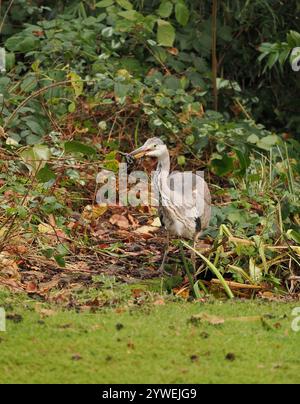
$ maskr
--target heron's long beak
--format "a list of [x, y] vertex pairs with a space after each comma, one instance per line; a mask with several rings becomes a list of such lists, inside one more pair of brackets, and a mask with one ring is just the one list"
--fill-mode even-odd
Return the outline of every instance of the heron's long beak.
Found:
[[129, 156], [135, 158], [135, 159], [139, 159], [143, 157], [147, 154], [148, 151], [149, 153], [149, 149], [148, 149], [144, 146], [143, 146], [139, 148], [129, 154]]

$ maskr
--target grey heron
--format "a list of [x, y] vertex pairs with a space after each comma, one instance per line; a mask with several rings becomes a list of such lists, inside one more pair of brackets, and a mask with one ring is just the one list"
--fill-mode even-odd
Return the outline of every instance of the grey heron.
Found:
[[[144, 157], [153, 157], [157, 159], [157, 168], [154, 175], [154, 183], [155, 191], [159, 198], [159, 206], [158, 211], [162, 224], [167, 230], [167, 244], [161, 267], [162, 273], [170, 248], [170, 236], [174, 236], [178, 238], [183, 238], [193, 240], [195, 248], [198, 239], [201, 234], [209, 225], [211, 214], [211, 195], [207, 184], [200, 174], [178, 172], [170, 173], [170, 156], [167, 146], [158, 138], [150, 138], [143, 146], [132, 152], [129, 156], [138, 159]], [[192, 255], [193, 264], [195, 267], [195, 255]]]

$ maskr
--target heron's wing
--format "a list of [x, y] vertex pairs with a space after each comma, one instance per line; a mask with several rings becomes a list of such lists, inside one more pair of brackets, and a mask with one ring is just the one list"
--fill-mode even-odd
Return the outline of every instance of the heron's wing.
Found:
[[202, 176], [192, 173], [173, 172], [169, 177], [169, 186], [173, 193], [176, 204], [184, 210], [191, 217], [197, 218], [200, 217], [202, 221], [202, 226], [207, 228], [211, 215], [211, 195], [207, 184]]

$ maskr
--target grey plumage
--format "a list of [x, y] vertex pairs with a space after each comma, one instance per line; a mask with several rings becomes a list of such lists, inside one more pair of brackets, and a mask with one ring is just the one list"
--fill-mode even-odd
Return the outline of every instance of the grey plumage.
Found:
[[165, 144], [158, 138], [150, 139], [140, 148], [131, 153], [130, 156], [137, 158], [145, 156], [156, 157], [158, 161], [157, 169], [154, 176], [154, 184], [156, 193], [159, 199], [159, 213], [162, 223], [170, 235], [193, 240], [195, 244], [201, 232], [209, 226], [211, 215], [211, 195], [207, 184], [201, 175], [185, 172], [175, 172], [170, 174], [170, 159], [168, 150]]

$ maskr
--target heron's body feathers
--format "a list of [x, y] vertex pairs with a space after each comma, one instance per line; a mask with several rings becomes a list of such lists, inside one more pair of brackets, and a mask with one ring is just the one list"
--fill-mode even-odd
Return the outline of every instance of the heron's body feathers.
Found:
[[155, 190], [159, 198], [159, 213], [163, 224], [170, 234], [179, 237], [195, 240], [200, 233], [209, 226], [211, 215], [211, 195], [207, 184], [202, 176], [188, 172], [174, 172], [170, 174], [170, 159], [168, 150], [164, 143], [158, 138], [148, 139], [145, 145], [133, 152], [131, 155], [137, 158], [144, 156], [156, 157], [158, 160], [157, 170], [154, 177]]

